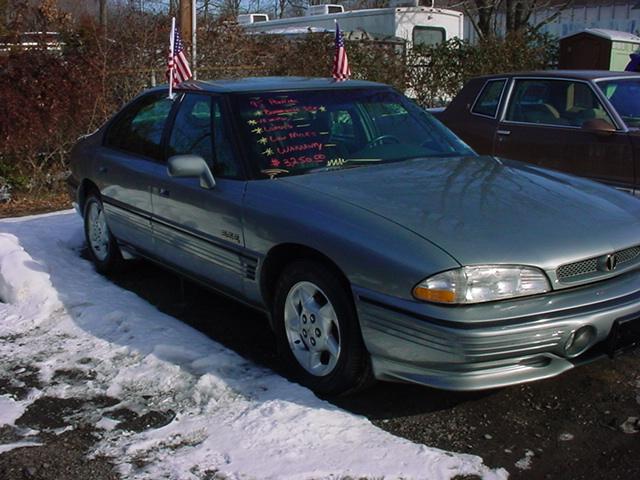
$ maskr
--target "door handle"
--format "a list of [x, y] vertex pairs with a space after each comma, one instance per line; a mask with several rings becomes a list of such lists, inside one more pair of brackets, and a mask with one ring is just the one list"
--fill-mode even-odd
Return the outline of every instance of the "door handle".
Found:
[[160, 188], [159, 191], [159, 195], [163, 197], [170, 197], [170, 191], [164, 188]]
[[496, 132], [498, 135], [507, 136], [511, 134], [511, 131], [507, 130], [497, 130]]

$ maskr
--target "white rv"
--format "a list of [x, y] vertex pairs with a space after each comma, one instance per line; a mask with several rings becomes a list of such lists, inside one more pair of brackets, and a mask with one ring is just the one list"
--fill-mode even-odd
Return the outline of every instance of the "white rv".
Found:
[[[270, 20], [263, 14], [256, 16], [255, 14], [241, 15], [238, 21], [250, 32], [286, 33], [293, 32], [334, 31], [336, 19], [344, 33], [362, 31], [377, 37], [395, 37], [403, 39], [414, 45], [433, 45], [455, 37], [463, 38], [463, 28], [464, 18], [461, 12], [429, 6], [417, 6], [420, 0], [415, 0], [412, 6], [399, 6], [384, 8], [344, 11], [343, 5], [320, 5], [310, 6], [305, 16]], [[402, 0], [395, 5], [408, 5]]]

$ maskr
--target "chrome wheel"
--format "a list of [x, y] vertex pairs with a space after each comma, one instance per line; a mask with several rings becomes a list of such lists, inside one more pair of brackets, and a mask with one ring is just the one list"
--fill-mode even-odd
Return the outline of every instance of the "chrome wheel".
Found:
[[291, 287], [286, 297], [284, 308], [284, 325], [290, 349], [299, 364], [309, 373], [318, 377], [330, 374], [335, 368], [341, 353], [341, 342], [339, 321], [333, 306], [326, 294], [315, 284], [307, 281], [303, 281], [295, 284]]
[[97, 201], [93, 201], [88, 204], [87, 221], [87, 235], [90, 247], [95, 257], [100, 261], [105, 261], [109, 254], [110, 237], [108, 228], [102, 207]]

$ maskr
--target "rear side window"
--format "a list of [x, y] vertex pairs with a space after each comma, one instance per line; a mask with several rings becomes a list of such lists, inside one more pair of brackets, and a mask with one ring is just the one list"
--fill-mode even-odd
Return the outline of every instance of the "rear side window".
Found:
[[157, 159], [161, 158], [161, 141], [166, 122], [172, 107], [172, 101], [166, 97], [166, 93], [146, 96], [127, 108], [110, 127], [106, 136], [106, 146]]
[[506, 80], [504, 78], [500, 80], [490, 80], [485, 84], [472, 109], [472, 113], [491, 117], [495, 118]]

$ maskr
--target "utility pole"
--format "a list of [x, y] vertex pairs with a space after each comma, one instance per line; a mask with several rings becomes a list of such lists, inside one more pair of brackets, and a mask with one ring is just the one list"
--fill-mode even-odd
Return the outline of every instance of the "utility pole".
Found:
[[190, 44], [192, 40], [192, 0], [180, 0], [180, 6], [179, 25], [180, 31], [182, 38], [186, 43]]
[[193, 76], [194, 80], [198, 78], [197, 73], [197, 47], [197, 15], [196, 0], [192, 0], [191, 10], [192, 16], [192, 21], [191, 25], [192, 29], [192, 36], [191, 34], [192, 42], [191, 50], [192, 54]]
[[107, 0], [100, 0], [99, 3], [99, 16], [100, 24], [104, 31], [106, 31], [107, 23]]
[[196, 51], [196, 0], [180, 0], [179, 14], [179, 24], [182, 37], [191, 48], [191, 65], [194, 78], [197, 78]]

